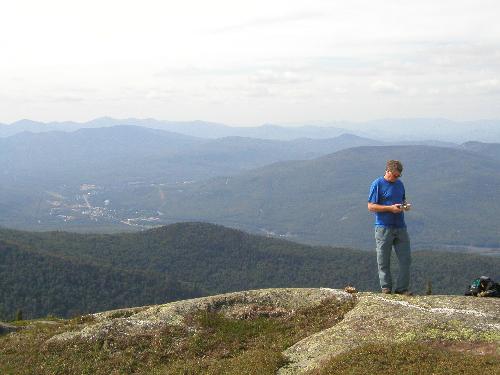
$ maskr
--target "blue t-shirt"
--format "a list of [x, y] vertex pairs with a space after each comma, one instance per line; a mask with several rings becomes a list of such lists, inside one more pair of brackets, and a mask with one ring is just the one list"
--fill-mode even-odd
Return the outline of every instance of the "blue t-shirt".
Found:
[[[388, 206], [395, 204], [402, 204], [405, 200], [405, 191], [403, 183], [399, 179], [394, 182], [389, 182], [383, 177], [379, 177], [371, 184], [368, 202]], [[375, 225], [378, 226], [393, 227], [402, 228], [406, 227], [403, 213], [396, 214], [391, 212], [375, 212]]]

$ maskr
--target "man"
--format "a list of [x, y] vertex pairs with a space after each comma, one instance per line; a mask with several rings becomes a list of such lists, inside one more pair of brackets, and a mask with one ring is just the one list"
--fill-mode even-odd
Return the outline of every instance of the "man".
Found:
[[393, 290], [390, 262], [391, 253], [393, 246], [399, 263], [399, 274], [394, 292], [398, 294], [411, 295], [409, 290], [411, 257], [410, 242], [404, 219], [404, 211], [409, 210], [411, 205], [406, 202], [405, 189], [400, 179], [403, 169], [401, 162], [397, 160], [388, 160], [386, 166], [385, 175], [376, 179], [371, 186], [368, 201], [368, 210], [375, 213], [375, 235], [378, 269], [380, 284], [383, 293], [390, 294]]

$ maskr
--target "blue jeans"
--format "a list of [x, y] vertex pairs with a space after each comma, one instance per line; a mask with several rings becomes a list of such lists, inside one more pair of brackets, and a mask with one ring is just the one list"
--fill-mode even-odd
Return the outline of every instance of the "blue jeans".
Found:
[[375, 226], [375, 234], [377, 258], [379, 279], [381, 288], [386, 288], [392, 290], [392, 279], [390, 267], [390, 259], [393, 246], [399, 263], [399, 272], [395, 292], [403, 292], [408, 290], [410, 281], [410, 269], [411, 259], [410, 240], [406, 228], [402, 228]]

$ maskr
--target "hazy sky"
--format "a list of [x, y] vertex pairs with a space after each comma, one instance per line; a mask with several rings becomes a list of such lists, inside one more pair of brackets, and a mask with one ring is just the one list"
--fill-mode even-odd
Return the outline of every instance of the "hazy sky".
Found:
[[8, 123], [24, 118], [43, 121], [64, 120], [86, 121], [99, 116], [126, 117], [152, 117], [165, 120], [203, 120], [221, 122], [232, 125], [258, 125], [264, 123], [296, 123], [309, 121], [362, 120], [392, 117], [444, 117], [456, 120], [500, 118], [500, 2], [496, 0], [355, 0], [345, 1], [323, 0], [260, 0], [244, 1], [200, 0], [155, 1], [101, 0], [17, 0], [2, 3], [0, 14], [0, 122]]

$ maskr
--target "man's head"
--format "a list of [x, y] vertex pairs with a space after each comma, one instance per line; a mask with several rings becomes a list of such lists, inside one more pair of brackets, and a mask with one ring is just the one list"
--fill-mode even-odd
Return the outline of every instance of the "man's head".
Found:
[[388, 160], [386, 164], [386, 169], [384, 177], [387, 180], [391, 182], [395, 182], [401, 175], [403, 170], [403, 167], [401, 162], [397, 160]]

